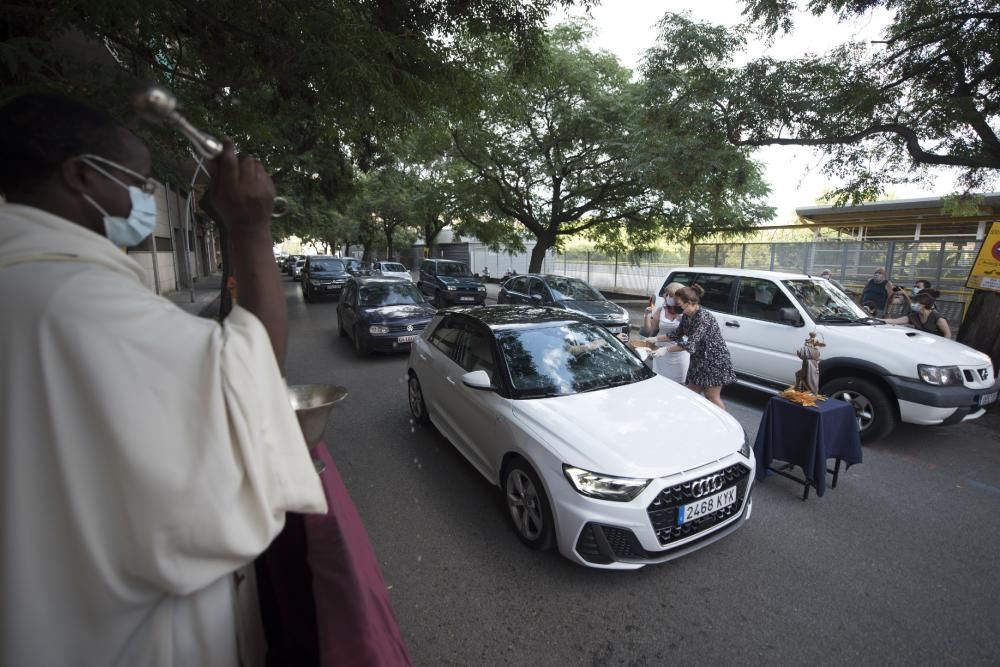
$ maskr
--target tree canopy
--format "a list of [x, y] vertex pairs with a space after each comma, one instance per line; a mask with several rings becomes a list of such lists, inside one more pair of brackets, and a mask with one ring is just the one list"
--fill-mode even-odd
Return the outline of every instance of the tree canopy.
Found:
[[[685, 236], [693, 229], [715, 227], [722, 220], [746, 229], [772, 213], [756, 200], [766, 192], [757, 169], [744, 152], [726, 143], [725, 135], [689, 118], [703, 98], [679, 97], [666, 105], [658, 97], [664, 89], [634, 83], [631, 72], [609, 54], [588, 49], [589, 25], [580, 21], [553, 27], [542, 40], [534, 68], [518, 69], [516, 53], [499, 48], [501, 59], [483, 70], [483, 99], [475, 116], [454, 123], [453, 152], [471, 166], [470, 185], [484, 203], [485, 213], [462, 223], [482, 240], [517, 249], [524, 238], [535, 240], [529, 270], [539, 271], [546, 251], [568, 236], [585, 233], [605, 247], [641, 247], [658, 238]], [[674, 128], [651, 127], [651, 117], [670, 118]]]

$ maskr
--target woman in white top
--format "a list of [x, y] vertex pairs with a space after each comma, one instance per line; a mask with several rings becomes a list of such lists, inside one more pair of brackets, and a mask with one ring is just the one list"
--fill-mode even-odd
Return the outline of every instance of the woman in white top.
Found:
[[682, 314], [680, 307], [675, 304], [674, 295], [677, 290], [684, 286], [679, 283], [669, 283], [665, 289], [663, 305], [655, 309], [647, 315], [646, 330], [654, 330], [653, 323], [657, 323], [654, 336], [645, 340], [656, 343], [657, 350], [652, 353], [652, 367], [655, 372], [665, 377], [685, 385], [690, 356], [686, 350], [671, 352], [667, 351], [673, 344], [669, 335], [675, 332], [679, 326]]

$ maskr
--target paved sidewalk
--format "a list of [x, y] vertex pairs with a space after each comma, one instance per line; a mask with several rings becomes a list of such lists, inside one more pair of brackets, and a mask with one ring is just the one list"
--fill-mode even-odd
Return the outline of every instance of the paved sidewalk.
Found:
[[221, 271], [209, 275], [200, 277], [195, 280], [193, 290], [186, 288], [173, 292], [163, 294], [164, 297], [174, 302], [179, 307], [192, 314], [204, 317], [214, 317], [218, 311], [218, 304], [220, 295], [222, 276]]

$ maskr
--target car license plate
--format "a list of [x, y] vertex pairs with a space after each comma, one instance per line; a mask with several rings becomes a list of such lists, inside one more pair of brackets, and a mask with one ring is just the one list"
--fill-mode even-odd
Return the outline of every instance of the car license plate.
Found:
[[979, 396], [979, 405], [980, 407], [991, 404], [997, 401], [999, 392], [994, 392], [987, 394]]
[[475, 297], [471, 296], [461, 296], [459, 300], [465, 302], [470, 302], [475, 300]]
[[692, 503], [682, 506], [678, 512], [677, 525], [679, 525], [695, 520], [731, 505], [736, 502], [736, 486], [724, 490], [712, 496], [700, 499]]
[[401, 336], [397, 338], [397, 343], [401, 344], [406, 343], [411, 343], [419, 337], [416, 335], [409, 335], [407, 336]]

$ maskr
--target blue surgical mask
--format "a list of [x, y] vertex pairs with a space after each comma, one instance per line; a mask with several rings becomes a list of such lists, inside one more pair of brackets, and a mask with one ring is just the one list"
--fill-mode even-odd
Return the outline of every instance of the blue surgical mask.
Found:
[[666, 306], [673, 306], [675, 305], [675, 301], [673, 297], [666, 297], [665, 302]]
[[915, 296], [920, 292], [921, 288], [917, 287], [913, 287], [912, 289], [911, 287], [912, 295]]
[[148, 184], [152, 182], [134, 171], [98, 156], [86, 155], [81, 157], [89, 166], [128, 190], [131, 202], [131, 210], [127, 218], [112, 216], [90, 196], [86, 194], [81, 195], [104, 216], [105, 232], [108, 239], [117, 246], [131, 247], [136, 246], [152, 234], [156, 226], [156, 203], [151, 186], [147, 185], [145, 190], [133, 185], [126, 184], [101, 167], [96, 162], [102, 162], [143, 180]]
[[911, 310], [915, 312], [919, 310], [920, 306], [920, 304], [916, 303], [912, 303], [910, 307], [911, 307]]

